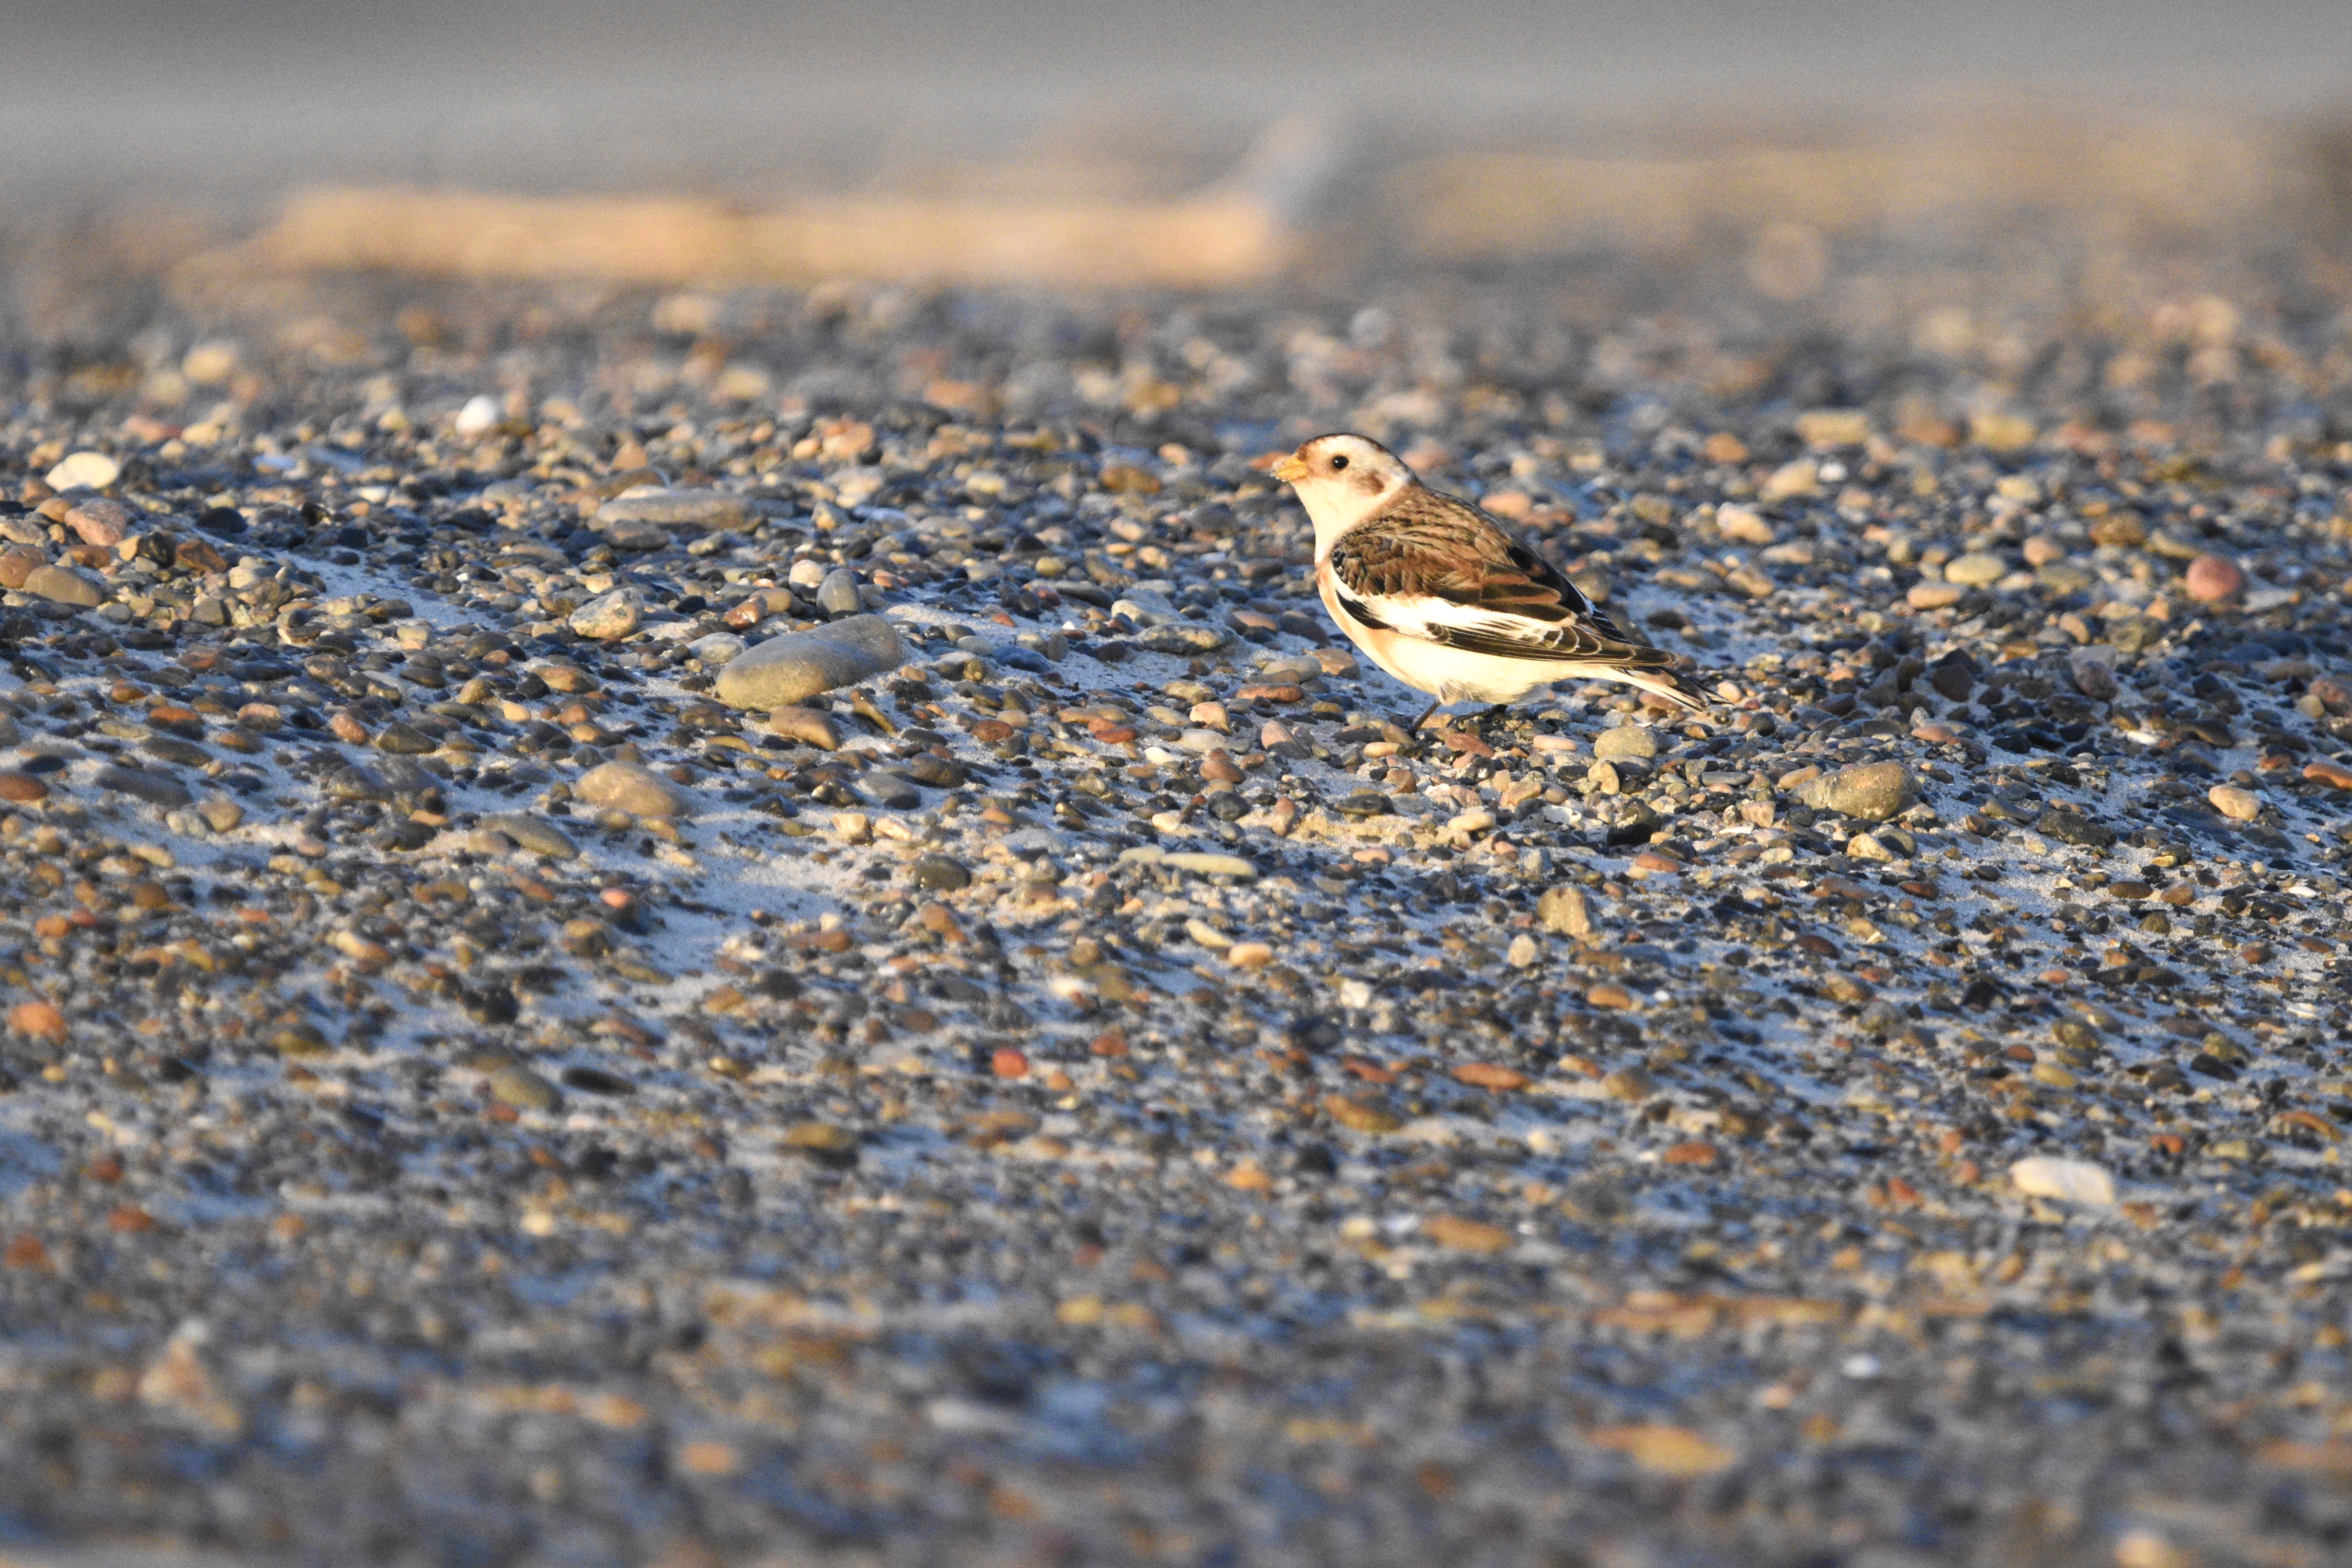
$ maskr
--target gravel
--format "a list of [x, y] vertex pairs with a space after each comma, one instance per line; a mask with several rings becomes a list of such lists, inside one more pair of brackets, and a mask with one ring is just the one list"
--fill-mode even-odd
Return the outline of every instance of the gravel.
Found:
[[[2347, 802], [2352, 802], [2352, 390], [2341, 278], [2266, 243], [2212, 276], [2228, 309], [2179, 306], [2180, 264], [2112, 256], [2078, 275], [2011, 248], [1927, 263], [1851, 256], [1814, 303], [1762, 305], [1698, 242], [1685, 264], [1383, 273], [1232, 299], [436, 289], [377, 279], [90, 289], [90, 336], [0, 353], [0, 535], [37, 558], [0, 601], [0, 1540], [37, 1551], [136, 1541], [257, 1561], [1782, 1563], [2320, 1562], [2340, 1552], [2346, 1513]], [[1364, 427], [1502, 512], [1629, 623], [1695, 661], [1717, 705], [1693, 719], [1594, 684], [1408, 732], [1422, 702], [1336, 644], [1311, 588], [1310, 531], [1256, 459], [1327, 427]]]

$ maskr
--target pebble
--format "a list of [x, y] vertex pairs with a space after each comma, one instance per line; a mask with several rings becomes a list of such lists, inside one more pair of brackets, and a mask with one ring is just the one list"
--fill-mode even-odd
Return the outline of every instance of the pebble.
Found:
[[1964, 586], [1990, 586], [2007, 575], [2011, 568], [2000, 555], [1987, 552], [1970, 552], [1960, 555], [1948, 563], [1943, 570], [1946, 582]]
[[121, 503], [109, 499], [94, 498], [79, 502], [67, 510], [65, 524], [87, 543], [106, 548], [113, 548], [128, 535], [132, 521], [131, 513]]
[[691, 815], [691, 803], [685, 793], [649, 768], [627, 762], [610, 761], [588, 770], [572, 785], [574, 796], [595, 806], [614, 808], [637, 817], [672, 818]]
[[902, 811], [916, 809], [921, 805], [921, 793], [903, 775], [887, 770], [873, 769], [861, 773], [857, 781], [859, 792], [873, 803], [887, 809]]
[[1571, 885], [1562, 884], [1548, 889], [1537, 901], [1537, 916], [1547, 930], [1573, 938], [1583, 938], [1591, 935], [1594, 929], [1587, 899], [1582, 889]]
[[2077, 651], [2069, 657], [2067, 668], [2073, 684], [2082, 695], [2095, 701], [2110, 702], [2118, 695], [2120, 689], [2112, 666], [2107, 660], [2085, 651]]
[[556, 1085], [537, 1072], [520, 1064], [510, 1064], [496, 1069], [488, 1075], [488, 1085], [494, 1099], [499, 1103], [522, 1110], [547, 1112], [556, 1110], [562, 1104], [562, 1097]]
[[439, 742], [405, 722], [394, 722], [375, 733], [373, 743], [383, 752], [402, 755], [421, 755], [439, 749]]
[[566, 620], [572, 631], [581, 637], [600, 641], [619, 640], [635, 631], [644, 620], [644, 596], [635, 588], [623, 588], [599, 595], [576, 608]]
[[547, 821], [527, 813], [500, 813], [485, 816], [478, 826], [486, 830], [503, 835], [524, 850], [567, 860], [578, 858], [579, 850], [572, 839]]
[[2222, 605], [2237, 598], [2244, 592], [2247, 583], [2246, 574], [2233, 561], [2213, 553], [2200, 553], [2190, 563], [2185, 574], [2185, 584], [2190, 596], [2204, 605]]
[[105, 602], [105, 590], [101, 584], [85, 573], [56, 565], [42, 565], [32, 570], [23, 580], [22, 592], [54, 602], [81, 607], [94, 607]]
[[48, 469], [43, 478], [53, 491], [66, 492], [80, 489], [102, 490], [115, 484], [121, 474], [121, 465], [116, 459], [102, 453], [85, 449], [70, 453]]
[[794, 706], [786, 706], [770, 710], [765, 718], [766, 726], [776, 734], [829, 752], [837, 750], [841, 743], [839, 731], [831, 716], [814, 710]]
[[109, 765], [99, 770], [94, 780], [100, 788], [131, 795], [154, 805], [169, 809], [189, 805], [192, 797], [186, 787], [173, 776], [154, 770]]
[[1917, 782], [1902, 763], [1888, 762], [1848, 766], [1810, 780], [1800, 788], [1800, 799], [1807, 805], [1861, 819], [1885, 821], [1898, 816], [1917, 798]]
[[845, 616], [859, 613], [863, 607], [856, 575], [846, 568], [835, 568], [823, 578], [817, 591], [816, 599], [820, 607], [834, 616]]
[[2233, 785], [2222, 784], [2210, 788], [2207, 798], [2211, 805], [2223, 816], [2236, 821], [2252, 822], [2259, 817], [2263, 810], [2261, 798], [2252, 791]]
[[758, 644], [728, 664], [719, 673], [716, 689], [720, 700], [738, 709], [776, 710], [794, 707], [824, 692], [856, 684], [898, 667], [906, 659], [906, 649], [892, 624], [880, 615], [856, 615], [811, 630], [790, 633]]
[[488, 394], [479, 394], [468, 399], [453, 417], [452, 427], [456, 434], [468, 437], [479, 437], [497, 427], [504, 418], [503, 405], [499, 399]]
[[606, 530], [618, 523], [647, 524], [663, 529], [698, 529], [722, 530], [745, 526], [752, 518], [751, 505], [746, 498], [730, 492], [709, 489], [644, 491], [622, 496], [601, 504], [595, 515], [595, 527]]
[[698, 661], [707, 666], [724, 665], [744, 652], [749, 645], [745, 639], [731, 633], [711, 633], [687, 643], [688, 651]]
[[1171, 851], [1160, 855], [1160, 863], [1171, 868], [1203, 876], [1224, 876], [1244, 880], [1255, 878], [1259, 870], [1255, 862], [1244, 857], [1218, 852]]
[[1654, 758], [1659, 752], [1655, 733], [1644, 726], [1626, 723], [1601, 731], [1592, 742], [1593, 753], [1597, 758], [1612, 761], [1629, 759], [1646, 760]]
[[2010, 1179], [2018, 1191], [2027, 1195], [2092, 1206], [2109, 1206], [2116, 1202], [2116, 1193], [2113, 1175], [2100, 1164], [2077, 1159], [2051, 1156], [2032, 1156], [2013, 1163], [2009, 1169]]
[[948, 856], [933, 854], [919, 857], [908, 868], [916, 887], [927, 891], [956, 891], [969, 886], [971, 881], [971, 873], [961, 862]]

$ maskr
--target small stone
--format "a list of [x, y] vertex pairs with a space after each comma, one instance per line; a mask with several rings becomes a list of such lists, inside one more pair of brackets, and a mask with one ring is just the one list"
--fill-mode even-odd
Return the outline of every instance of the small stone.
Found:
[[1523, 931], [1514, 938], [1506, 952], [1506, 962], [1513, 967], [1525, 969], [1534, 965], [1540, 958], [1540, 948], [1534, 939]]
[[79, 489], [103, 489], [114, 484], [120, 476], [121, 466], [115, 458], [96, 451], [79, 450], [70, 454], [51, 468], [43, 478], [54, 491], [64, 492]]
[[37, 547], [19, 544], [0, 552], [0, 588], [12, 592], [22, 590], [30, 574], [48, 564], [47, 553]]
[[1801, 786], [1799, 798], [1809, 806], [1862, 819], [1884, 821], [1899, 815], [1916, 799], [1916, 782], [1901, 763], [1888, 762], [1849, 766], [1812, 779]]
[[53, 1004], [39, 999], [17, 1003], [11, 1008], [8, 1016], [9, 1027], [16, 1033], [54, 1043], [62, 1043], [68, 1037], [68, 1026], [62, 1012]]
[[715, 690], [720, 700], [739, 709], [776, 710], [793, 707], [823, 692], [855, 684], [903, 664], [907, 652], [893, 624], [878, 615], [856, 615], [806, 631], [789, 633], [756, 645], [720, 670]]
[[1149, 652], [1188, 657], [1213, 652], [1223, 647], [1231, 641], [1231, 634], [1219, 627], [1199, 622], [1179, 621], [1172, 624], [1150, 626], [1136, 637], [1136, 646]]
[[2105, 848], [2115, 842], [2116, 836], [2115, 830], [2079, 813], [2054, 807], [2043, 812], [2035, 823], [2036, 832], [2066, 844], [2095, 848]]
[[24, 579], [22, 592], [54, 602], [82, 607], [93, 607], [104, 602], [105, 591], [102, 585], [86, 574], [58, 565], [43, 565], [33, 570]]
[[1965, 590], [1954, 584], [1921, 582], [1914, 584], [1906, 591], [1906, 601], [1912, 608], [1927, 610], [1948, 607], [1958, 603]]
[[488, 1076], [488, 1087], [494, 1099], [519, 1110], [551, 1111], [562, 1105], [562, 1094], [555, 1085], [535, 1071], [517, 1062], [499, 1068]]
[[857, 781], [859, 793], [877, 805], [890, 810], [913, 810], [921, 805], [921, 794], [909, 780], [898, 773], [883, 769], [871, 769], [860, 775]]
[[1762, 515], [1751, 508], [1736, 505], [1726, 505], [1719, 508], [1717, 514], [1717, 529], [1724, 538], [1738, 542], [1757, 545], [1769, 545], [1777, 541], [1777, 531]]
[[2087, 1161], [2054, 1156], [2033, 1156], [2013, 1163], [2009, 1173], [2012, 1184], [2023, 1194], [2087, 1205], [2106, 1206], [2116, 1203], [2115, 1179], [2105, 1168]]
[[278, 1026], [270, 1036], [270, 1044], [283, 1056], [292, 1058], [327, 1055], [332, 1048], [331, 1042], [318, 1026], [306, 1021], [298, 1021]]
[[423, 755], [437, 750], [439, 743], [435, 738], [404, 722], [394, 721], [375, 735], [373, 743], [383, 752], [404, 755]]
[[2219, 605], [2237, 598], [2246, 588], [2246, 574], [2236, 563], [2220, 555], [2204, 552], [2191, 562], [2185, 574], [2185, 584], [2190, 596], [2203, 604]]
[[814, 710], [798, 707], [781, 707], [769, 711], [766, 721], [767, 727], [774, 733], [829, 752], [839, 749], [840, 740], [838, 730], [830, 716]]
[[1855, 834], [1845, 845], [1847, 854], [1857, 858], [1877, 862], [1889, 862], [1903, 858], [1872, 834]]
[[970, 871], [957, 860], [942, 855], [926, 855], [914, 861], [910, 868], [912, 879], [918, 888], [929, 891], [955, 891], [969, 886], [971, 879]]
[[1202, 876], [1229, 876], [1240, 879], [1255, 879], [1259, 873], [1255, 863], [1240, 856], [1222, 853], [1221, 852], [1172, 852], [1162, 855], [1160, 864]]
[[218, 1438], [235, 1437], [244, 1430], [244, 1417], [205, 1366], [197, 1348], [203, 1337], [200, 1326], [175, 1333], [161, 1353], [142, 1372], [134, 1389], [141, 1402], [162, 1415]]
[[109, 499], [95, 498], [75, 504], [66, 513], [65, 523], [86, 542], [110, 549], [119, 544], [130, 531], [133, 516], [121, 503]]
[[168, 809], [187, 806], [193, 798], [186, 787], [169, 774], [147, 769], [115, 766], [106, 766], [98, 771], [95, 781], [101, 788], [130, 795], [155, 805]]
[[195, 810], [215, 833], [227, 833], [238, 827], [244, 819], [244, 810], [237, 802], [222, 795], [209, 795], [197, 802]]
[[33, 804], [44, 800], [49, 793], [47, 785], [36, 776], [16, 771], [0, 771], [0, 800], [20, 804]]
[[1500, 1226], [1450, 1215], [1437, 1215], [1423, 1220], [1421, 1233], [1436, 1245], [1451, 1249], [1479, 1254], [1492, 1254], [1506, 1250], [1515, 1239], [1511, 1233]]
[[579, 852], [576, 845], [564, 834], [545, 820], [526, 812], [495, 814], [483, 817], [479, 828], [504, 835], [524, 850], [563, 859], [576, 858]]
[[707, 667], [723, 666], [745, 651], [749, 646], [745, 639], [731, 633], [719, 632], [697, 638], [686, 644], [688, 652], [696, 659]]
[[2208, 800], [2217, 812], [2233, 820], [2248, 822], [2256, 820], [2262, 813], [2262, 799], [2252, 792], [2234, 785], [2221, 784], [2213, 786], [2208, 793]]
[[1784, 500], [1802, 498], [1817, 494], [1820, 489], [1819, 466], [1810, 458], [1797, 459], [1783, 465], [1766, 479], [1757, 490], [1758, 499], [1768, 504]]
[[779, 1141], [779, 1148], [831, 1169], [846, 1169], [857, 1163], [859, 1141], [854, 1130], [826, 1121], [802, 1121], [788, 1128]]
[[2108, 661], [2086, 650], [2079, 650], [2068, 658], [2069, 674], [2077, 690], [2084, 696], [2095, 701], [2110, 702], [2118, 695], [2119, 686], [2112, 667]]
[[1587, 900], [1582, 889], [1572, 885], [1562, 884], [1549, 889], [1538, 899], [1536, 913], [1546, 929], [1575, 939], [1589, 936], [1593, 929]]
[[846, 567], [837, 567], [824, 576], [817, 591], [817, 602], [820, 607], [835, 616], [858, 614], [864, 607], [855, 574]]
[[496, 428], [503, 418], [503, 408], [499, 399], [488, 394], [479, 394], [469, 399], [453, 418], [452, 427], [457, 435], [470, 437], [481, 436]]
[[617, 809], [637, 817], [677, 817], [690, 815], [690, 802], [684, 793], [654, 771], [636, 763], [612, 760], [583, 773], [573, 785], [574, 795], [593, 805]]
[[1593, 753], [1597, 759], [1612, 761], [1629, 759], [1648, 760], [1657, 756], [1658, 745], [1654, 733], [1647, 728], [1637, 724], [1624, 724], [1602, 731], [1593, 742]]
[[1969, 552], [1947, 563], [1944, 573], [1946, 582], [1965, 586], [1989, 586], [2008, 574], [2011, 567], [2000, 555], [1988, 552]]
[[2301, 773], [2305, 780], [2324, 784], [2336, 790], [2352, 790], [2352, 767], [2324, 760], [2307, 763]]
[[644, 610], [643, 595], [636, 588], [621, 588], [599, 596], [580, 606], [567, 618], [567, 624], [575, 634], [593, 640], [610, 641], [626, 637], [642, 624]]
[[1403, 1124], [1401, 1118], [1382, 1108], [1346, 1095], [1327, 1095], [1321, 1102], [1326, 1114], [1340, 1125], [1355, 1131], [1370, 1134], [1389, 1133], [1400, 1130]]
[[747, 498], [714, 489], [638, 492], [607, 501], [597, 510], [593, 526], [603, 531], [616, 523], [647, 524], [665, 529], [729, 529], [749, 524], [753, 515]]

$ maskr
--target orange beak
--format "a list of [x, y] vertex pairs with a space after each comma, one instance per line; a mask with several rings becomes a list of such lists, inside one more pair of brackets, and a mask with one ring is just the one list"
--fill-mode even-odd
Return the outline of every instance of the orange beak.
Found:
[[1286, 484], [1295, 484], [1307, 477], [1311, 471], [1308, 465], [1294, 453], [1278, 458], [1272, 466], [1270, 471], [1276, 479]]

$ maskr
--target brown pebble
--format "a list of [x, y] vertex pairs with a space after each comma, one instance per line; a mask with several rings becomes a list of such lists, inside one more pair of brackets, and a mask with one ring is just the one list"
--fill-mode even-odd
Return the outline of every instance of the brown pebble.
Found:
[[46, 1001], [33, 1000], [16, 1004], [9, 1012], [9, 1024], [14, 1032], [60, 1043], [66, 1038], [68, 1031], [66, 1020], [59, 1008]]
[[2246, 587], [2246, 574], [2236, 563], [2220, 555], [2206, 553], [2194, 558], [2187, 571], [2185, 580], [2188, 593], [2200, 603], [2214, 605], [2225, 603], [2237, 597]]

